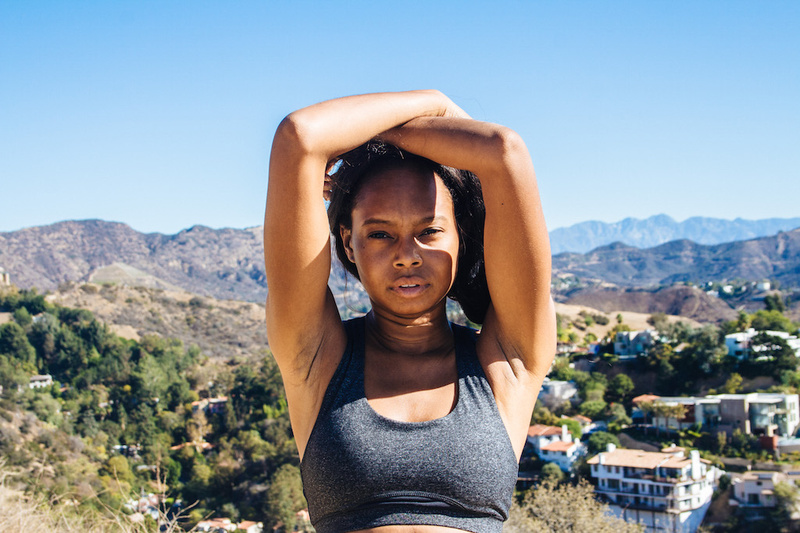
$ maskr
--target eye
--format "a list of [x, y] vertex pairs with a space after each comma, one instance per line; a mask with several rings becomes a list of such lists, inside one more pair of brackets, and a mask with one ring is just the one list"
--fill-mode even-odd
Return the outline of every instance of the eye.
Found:
[[381, 231], [376, 231], [368, 234], [368, 238], [373, 239], [387, 239], [391, 237], [388, 233]]
[[439, 228], [426, 228], [421, 234], [421, 236], [430, 236], [439, 233], [441, 233], [443, 230]]

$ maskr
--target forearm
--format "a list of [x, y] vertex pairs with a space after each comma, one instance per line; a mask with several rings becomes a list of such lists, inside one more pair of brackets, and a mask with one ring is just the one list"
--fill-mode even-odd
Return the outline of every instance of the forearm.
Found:
[[327, 160], [361, 145], [385, 130], [401, 125], [417, 117], [432, 116], [443, 116], [454, 113], [453, 109], [459, 109], [445, 96], [435, 89], [403, 92], [366, 94], [340, 98], [319, 103], [296, 111], [287, 116], [279, 128], [276, 140], [285, 132], [297, 148], [307, 155], [317, 156]]
[[476, 174], [484, 183], [484, 179], [499, 174], [532, 174], [532, 167], [526, 147], [517, 134], [505, 126], [458, 117], [420, 117], [380, 134], [379, 138], [389, 143], [447, 166], [468, 170]]

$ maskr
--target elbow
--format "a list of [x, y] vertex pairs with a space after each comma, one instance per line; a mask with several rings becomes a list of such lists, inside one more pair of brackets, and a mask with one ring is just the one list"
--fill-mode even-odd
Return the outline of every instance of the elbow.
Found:
[[276, 131], [273, 143], [273, 148], [279, 147], [285, 150], [290, 150], [308, 154], [313, 152], [315, 147], [313, 122], [305, 119], [301, 112], [295, 111], [284, 118], [279, 125]]
[[515, 131], [506, 127], [499, 127], [495, 133], [493, 141], [496, 159], [504, 168], [516, 167], [521, 158], [528, 161], [530, 158], [527, 148], [521, 136]]
[[521, 136], [513, 130], [504, 126], [497, 125], [486, 139], [484, 156], [482, 163], [488, 166], [483, 170], [492, 174], [513, 175], [517, 174], [520, 169], [530, 165], [530, 157], [526, 146]]

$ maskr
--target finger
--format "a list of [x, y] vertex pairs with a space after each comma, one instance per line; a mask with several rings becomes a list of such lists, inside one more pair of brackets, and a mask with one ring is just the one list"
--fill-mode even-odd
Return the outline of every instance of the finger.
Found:
[[331, 175], [335, 173], [338, 169], [341, 161], [338, 157], [328, 162], [328, 164], [326, 168], [326, 175], [330, 176]]
[[331, 200], [333, 185], [330, 175], [326, 174], [325, 176], [323, 188], [323, 196], [324, 200], [329, 201]]

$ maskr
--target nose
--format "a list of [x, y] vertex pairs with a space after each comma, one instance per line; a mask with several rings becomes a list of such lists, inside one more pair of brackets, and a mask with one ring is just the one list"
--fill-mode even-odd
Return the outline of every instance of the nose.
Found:
[[410, 238], [406, 239], [400, 239], [397, 244], [396, 254], [393, 263], [396, 268], [400, 268], [417, 267], [421, 265], [422, 261], [418, 244], [414, 238]]

